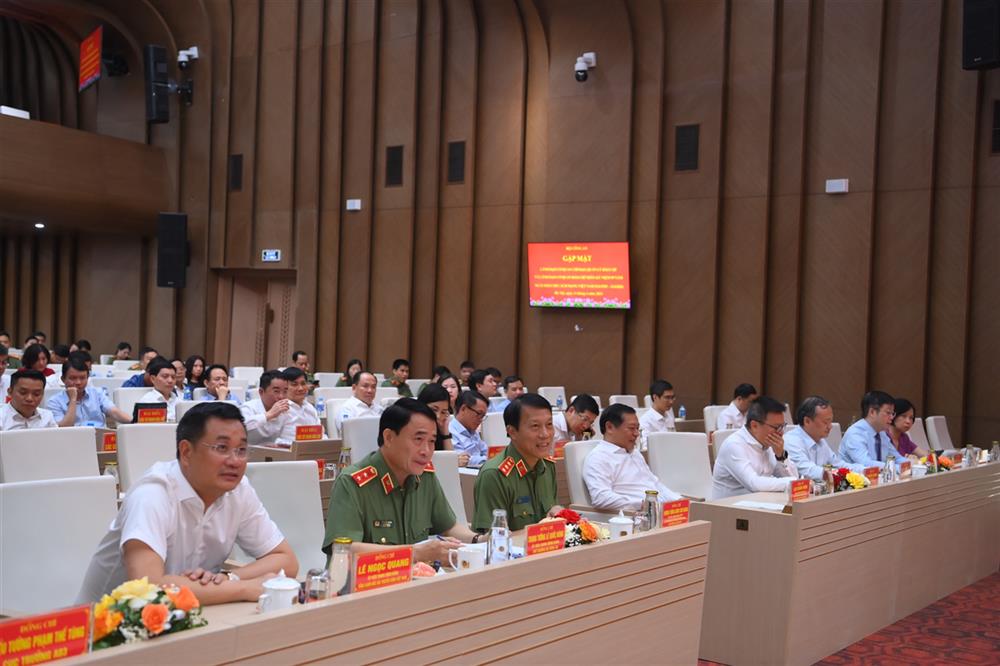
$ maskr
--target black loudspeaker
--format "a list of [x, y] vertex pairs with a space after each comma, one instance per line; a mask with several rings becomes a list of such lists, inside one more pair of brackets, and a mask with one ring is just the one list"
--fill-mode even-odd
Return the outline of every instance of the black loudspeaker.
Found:
[[185, 287], [186, 268], [188, 263], [187, 222], [187, 214], [179, 213], [160, 213], [158, 219], [157, 242], [157, 287], [181, 288]]
[[1000, 67], [1000, 0], [964, 0], [963, 9], [963, 31], [962, 68], [967, 70], [986, 69]]
[[164, 47], [153, 45], [146, 45], [144, 51], [145, 93], [146, 99], [146, 121], [152, 123], [169, 123], [169, 87], [167, 51]]

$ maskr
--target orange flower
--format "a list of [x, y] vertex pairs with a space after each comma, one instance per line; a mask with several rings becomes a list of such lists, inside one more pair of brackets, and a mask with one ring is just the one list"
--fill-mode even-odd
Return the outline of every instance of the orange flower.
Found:
[[164, 630], [164, 626], [170, 614], [168, 607], [163, 604], [148, 604], [143, 607], [141, 614], [143, 624], [151, 635], [158, 635]]
[[949, 458], [945, 456], [939, 456], [938, 461], [939, 465], [943, 468], [948, 469], [952, 468], [954, 462]]
[[186, 612], [186, 613], [200, 606], [200, 602], [190, 589], [186, 586], [182, 587], [167, 587], [166, 594], [176, 609]]
[[599, 537], [597, 530], [592, 524], [585, 520], [580, 520], [578, 526], [583, 541], [588, 542], [598, 541]]
[[110, 610], [115, 601], [110, 597], [105, 595], [103, 599], [94, 606], [94, 635], [92, 639], [95, 642], [100, 640], [115, 630], [123, 620], [123, 614], [116, 610]]

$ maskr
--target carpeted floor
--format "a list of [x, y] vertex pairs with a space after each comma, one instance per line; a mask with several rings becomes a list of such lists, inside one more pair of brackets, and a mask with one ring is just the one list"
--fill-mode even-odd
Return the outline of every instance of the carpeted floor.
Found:
[[[961, 590], [857, 642], [818, 663], [825, 666], [910, 666], [914, 664], [941, 666], [994, 666], [1000, 663], [1000, 572], [995, 574]], [[712, 666], [712, 662], [700, 661], [700, 666]]]

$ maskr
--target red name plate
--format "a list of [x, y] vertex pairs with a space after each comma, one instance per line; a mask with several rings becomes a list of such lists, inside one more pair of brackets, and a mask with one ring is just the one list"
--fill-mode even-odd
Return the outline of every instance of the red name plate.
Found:
[[957, 453], [953, 454], [952, 459], [954, 465], [958, 465], [962, 463], [963, 458], [963, 454], [961, 453]]
[[690, 506], [690, 500], [686, 499], [670, 502], [663, 504], [661, 527], [670, 527], [685, 524], [689, 522]]
[[325, 467], [325, 459], [317, 459], [316, 461], [317, 463], [319, 476], [319, 480], [323, 480], [323, 476]]
[[100, 78], [102, 53], [102, 26], [98, 26], [91, 34], [80, 43], [78, 92], [81, 92], [92, 83]]
[[905, 461], [900, 464], [900, 479], [907, 479], [912, 477], [911, 461]]
[[104, 433], [102, 441], [102, 452], [116, 452], [117, 448], [117, 433]]
[[20, 618], [0, 623], [0, 660], [4, 666], [17, 666], [42, 663], [86, 653], [88, 648], [90, 621], [90, 606], [83, 606], [26, 618]]
[[489, 446], [488, 449], [488, 459], [491, 459], [496, 456], [503, 452], [506, 446]]
[[404, 547], [396, 549], [356, 555], [355, 565], [354, 592], [360, 592], [403, 583], [410, 582], [412, 578], [412, 547]]
[[871, 486], [877, 486], [881, 470], [877, 467], [874, 466], [872, 467], [865, 468], [864, 473], [865, 477], [867, 477], [870, 482]]
[[167, 420], [167, 409], [165, 408], [144, 408], [138, 410], [137, 419], [137, 423], [165, 423]]
[[323, 430], [322, 425], [302, 425], [296, 427], [295, 436], [295, 441], [304, 441], [319, 440], [323, 438]]
[[556, 520], [526, 526], [526, 532], [525, 551], [527, 556], [559, 550], [565, 548], [565, 533], [566, 525], [564, 520]]
[[567, 442], [564, 441], [560, 442], [555, 442], [553, 451], [554, 449], [553, 457], [558, 458], [564, 458], [565, 456], [564, 450]]
[[800, 501], [808, 499], [810, 495], [810, 479], [801, 479], [791, 482], [791, 497], [792, 501]]

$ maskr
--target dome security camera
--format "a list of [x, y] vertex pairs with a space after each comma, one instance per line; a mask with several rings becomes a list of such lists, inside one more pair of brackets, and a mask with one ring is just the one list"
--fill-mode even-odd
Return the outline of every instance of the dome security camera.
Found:
[[588, 81], [589, 69], [596, 66], [596, 52], [586, 52], [577, 58], [574, 67], [574, 73], [576, 81], [582, 83]]

